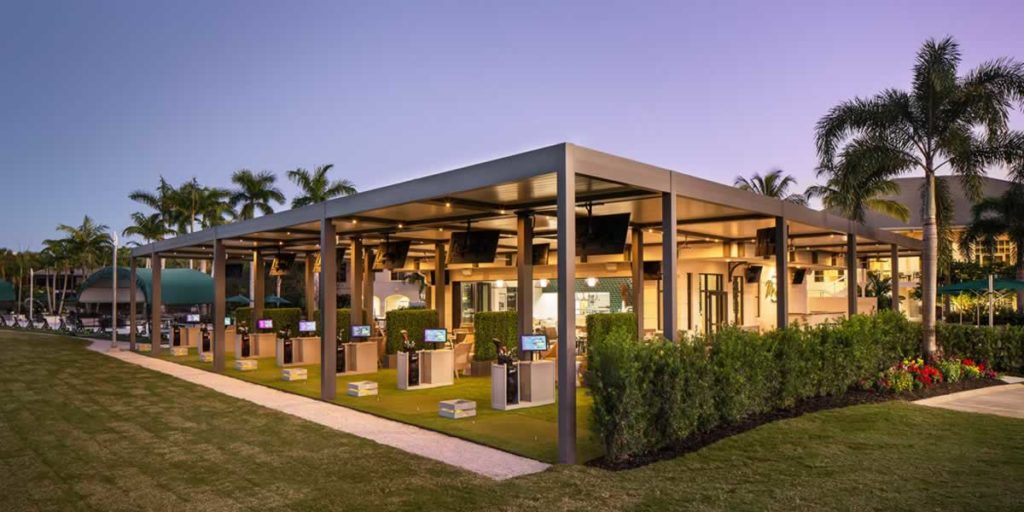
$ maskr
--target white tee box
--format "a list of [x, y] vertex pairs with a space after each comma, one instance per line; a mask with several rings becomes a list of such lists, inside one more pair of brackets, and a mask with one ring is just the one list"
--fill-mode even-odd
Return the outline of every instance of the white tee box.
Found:
[[178, 357], [183, 357], [188, 355], [188, 346], [171, 346], [171, 355]]
[[236, 359], [234, 365], [234, 369], [240, 371], [252, 371], [257, 370], [258, 366], [257, 360], [253, 359]]
[[355, 381], [349, 383], [347, 387], [347, 395], [355, 397], [374, 396], [378, 394], [378, 383], [373, 381]]
[[212, 352], [205, 352], [199, 354], [199, 358], [200, 362], [204, 362], [208, 363], [213, 361], [213, 356]]
[[152, 347], [151, 343], [136, 343], [136, 351], [141, 352], [148, 352], [152, 351]]
[[439, 416], [452, 419], [458, 419], [476, 416], [476, 402], [471, 400], [461, 399], [454, 399], [439, 402]]
[[282, 379], [285, 381], [302, 381], [307, 380], [308, 376], [307, 369], [303, 368], [287, 368], [282, 370]]

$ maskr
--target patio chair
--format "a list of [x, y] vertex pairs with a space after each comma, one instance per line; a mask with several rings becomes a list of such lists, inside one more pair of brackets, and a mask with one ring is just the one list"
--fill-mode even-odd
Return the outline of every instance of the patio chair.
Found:
[[471, 364], [471, 354], [472, 344], [464, 342], [454, 346], [454, 362], [453, 366], [454, 376], [457, 380], [460, 376], [460, 372], [464, 374], [469, 371]]

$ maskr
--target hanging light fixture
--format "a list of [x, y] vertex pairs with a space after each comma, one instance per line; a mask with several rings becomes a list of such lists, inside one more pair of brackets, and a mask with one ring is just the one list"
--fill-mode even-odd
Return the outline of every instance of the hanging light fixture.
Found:
[[587, 277], [585, 281], [587, 286], [592, 288], [596, 286], [598, 283], [598, 278], [591, 276], [592, 277]]
[[538, 283], [541, 288], [546, 288], [549, 284], [549, 280], [545, 278], [541, 278]]
[[495, 287], [498, 288], [504, 288], [506, 284], [504, 280], [503, 279], [499, 279], [495, 281]]

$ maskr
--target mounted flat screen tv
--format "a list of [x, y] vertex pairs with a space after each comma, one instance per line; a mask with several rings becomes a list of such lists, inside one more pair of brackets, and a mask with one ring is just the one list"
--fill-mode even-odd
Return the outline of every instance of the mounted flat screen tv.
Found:
[[662, 278], [662, 266], [660, 261], [643, 261], [643, 275], [645, 280], [657, 280]]
[[759, 257], [769, 257], [775, 255], [775, 235], [776, 231], [774, 227], [770, 228], [765, 228], [756, 230], [755, 247], [755, 255]]
[[470, 231], [452, 233], [451, 240], [449, 246], [448, 263], [491, 263], [495, 260], [500, 233], [492, 230], [472, 230]]
[[299, 332], [316, 332], [316, 321], [299, 321], [298, 328]]
[[380, 245], [375, 257], [373, 267], [374, 270], [391, 270], [400, 269], [405, 267], [410, 245], [410, 241], [389, 241]]
[[806, 269], [802, 268], [798, 268], [793, 271], [792, 284], [797, 285], [803, 284], [806, 274]]
[[186, 317], [186, 322], [189, 323], [199, 323], [200, 321], [200, 315], [198, 314], [187, 314]]
[[371, 325], [352, 325], [351, 328], [351, 338], [367, 338], [371, 336]]
[[745, 271], [745, 279], [747, 283], [755, 283], [759, 282], [762, 271], [763, 266], [748, 266]]
[[277, 277], [286, 276], [289, 272], [294, 262], [295, 256], [292, 254], [278, 254], [272, 260], [270, 268], [269, 275], [273, 277]]
[[629, 226], [630, 213], [612, 215], [577, 217], [576, 224], [576, 252], [578, 256], [617, 254], [622, 254], [625, 250], [627, 234]]
[[548, 340], [546, 335], [522, 335], [520, 338], [520, 351], [528, 352], [529, 351], [544, 351], [548, 350]]
[[424, 343], [443, 343], [447, 342], [447, 329], [424, 329]]
[[273, 329], [273, 319], [258, 319], [257, 322], [257, 329]]
[[546, 244], [534, 244], [532, 248], [532, 265], [547, 265], [550, 251], [550, 244], [544, 243]]
[[224, 320], [224, 325], [227, 326], [231, 326], [233, 323], [233, 319], [230, 317], [225, 317]]

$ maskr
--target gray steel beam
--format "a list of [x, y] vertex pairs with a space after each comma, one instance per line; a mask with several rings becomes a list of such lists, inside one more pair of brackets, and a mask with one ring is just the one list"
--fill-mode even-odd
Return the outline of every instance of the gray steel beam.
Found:
[[363, 261], [364, 273], [362, 293], [364, 297], [362, 301], [366, 320], [368, 324], [374, 324], [374, 287], [375, 275], [373, 267], [375, 252], [371, 249], [364, 246], [364, 254]]
[[214, 282], [213, 313], [213, 368], [215, 372], [222, 373], [225, 369], [226, 335], [224, 320], [226, 316], [226, 256], [223, 241], [217, 240], [214, 245], [213, 253], [213, 278]]
[[857, 242], [855, 234], [847, 234], [847, 241], [846, 258], [847, 282], [848, 288], [847, 292], [848, 304], [848, 317], [857, 314], [857, 303], [858, 293], [857, 288], [858, 284], [857, 273]]
[[136, 350], [137, 336], [137, 296], [137, 261], [135, 257], [130, 257], [129, 298], [129, 347], [131, 351]]
[[644, 337], [644, 252], [643, 229], [635, 226], [632, 230], [632, 242], [631, 246], [632, 258], [632, 283], [633, 291], [632, 295], [633, 309], [636, 319], [638, 337]]
[[315, 256], [307, 254], [304, 263], [304, 293], [306, 312], [306, 318], [311, 320], [315, 317], [316, 299], [314, 294], [315, 288], [315, 275], [314, 270], [315, 260]]
[[150, 308], [151, 322], [150, 333], [152, 352], [155, 356], [161, 354], [161, 329], [162, 289], [161, 285], [162, 261], [159, 253], [153, 253], [151, 256], [151, 275]]
[[321, 400], [332, 400], [336, 397], [337, 355], [337, 291], [336, 232], [334, 224], [325, 218], [322, 222], [321, 243], [320, 300], [321, 348]]
[[[258, 251], [253, 251], [253, 255], [251, 265], [251, 271], [254, 275], [253, 280], [252, 300], [253, 314], [254, 319], [258, 320], [262, 317], [265, 305], [265, 301], [266, 297], [265, 292], [265, 262]], [[255, 326], [248, 326], [250, 328], [254, 330]]]
[[352, 325], [364, 325], [363, 316], [362, 286], [364, 269], [363, 264], [363, 250], [361, 238], [356, 237], [352, 239], [351, 246], [349, 272], [350, 277], [349, 281], [350, 285], [350, 316]]
[[[435, 245], [435, 272], [434, 295], [433, 305], [438, 317], [438, 325], [444, 327], [448, 325], [446, 321], [446, 286], [445, 282], [446, 270], [446, 265], [445, 244], [438, 241]], [[481, 341], [487, 344], [490, 340]]]
[[[517, 224], [518, 235], [517, 240], [517, 311], [520, 335], [533, 334], [533, 252], [533, 217], [528, 213], [518, 213]], [[505, 343], [513, 344], [515, 340], [505, 340]], [[484, 343], [489, 340], [480, 340]]]
[[678, 237], [676, 225], [677, 219], [677, 195], [672, 191], [662, 193], [662, 237], [663, 327], [664, 336], [668, 339], [675, 341], [679, 339], [678, 310]]
[[899, 312], [900, 310], [900, 294], [899, 267], [899, 246], [896, 244], [892, 244], [890, 257], [891, 261], [891, 275], [892, 310]]
[[788, 227], [785, 217], [775, 217], [775, 257], [776, 263], [777, 329], [783, 329], [788, 327], [789, 299], [788, 256]]
[[575, 248], [576, 188], [573, 150], [571, 146], [564, 152], [565, 165], [557, 175], [558, 246], [557, 259], [558, 292], [557, 296], [558, 312], [557, 316], [558, 330], [557, 362], [558, 388], [558, 462], [572, 465], [576, 460], [576, 413], [575, 286], [576, 252]]

